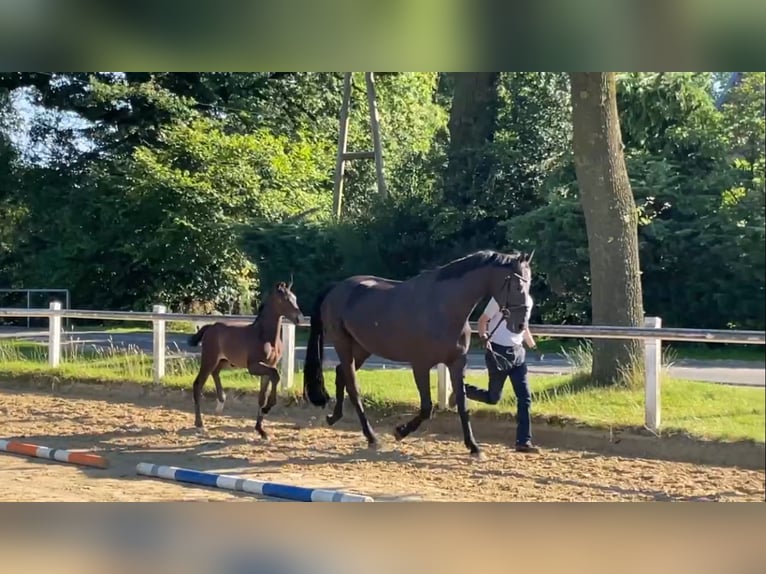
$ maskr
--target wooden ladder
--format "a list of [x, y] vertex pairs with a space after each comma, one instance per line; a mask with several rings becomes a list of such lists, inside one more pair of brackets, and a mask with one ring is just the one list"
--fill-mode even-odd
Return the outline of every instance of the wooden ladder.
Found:
[[365, 72], [365, 79], [373, 146], [373, 151], [348, 152], [347, 147], [347, 139], [351, 98], [352, 78], [351, 72], [346, 72], [344, 76], [343, 99], [340, 114], [338, 146], [336, 161], [333, 201], [333, 214], [336, 219], [340, 219], [341, 213], [343, 193], [343, 184], [346, 162], [358, 159], [375, 159], [378, 192], [384, 199], [387, 195], [384, 174], [384, 164], [381, 146], [379, 118], [377, 109], [374, 77], [372, 72]]

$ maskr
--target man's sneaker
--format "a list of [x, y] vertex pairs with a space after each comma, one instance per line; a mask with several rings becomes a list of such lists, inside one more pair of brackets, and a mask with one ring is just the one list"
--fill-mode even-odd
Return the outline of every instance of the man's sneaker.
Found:
[[517, 444], [515, 449], [517, 452], [528, 453], [540, 453], [540, 449], [530, 443], [524, 444]]

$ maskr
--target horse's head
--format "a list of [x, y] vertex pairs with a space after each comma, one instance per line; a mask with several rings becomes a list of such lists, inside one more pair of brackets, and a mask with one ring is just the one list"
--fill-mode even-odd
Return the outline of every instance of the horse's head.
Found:
[[532, 274], [531, 263], [534, 254], [534, 250], [531, 254], [523, 253], [509, 265], [498, 267], [496, 277], [491, 287], [492, 295], [497, 302], [505, 318], [508, 329], [514, 333], [519, 333], [527, 328], [532, 306], [532, 300], [530, 294], [531, 278]]
[[300, 308], [298, 304], [296, 295], [292, 291], [292, 280], [289, 285], [284, 282], [279, 282], [275, 284], [270, 298], [276, 312], [277, 313], [297, 325], [303, 316]]

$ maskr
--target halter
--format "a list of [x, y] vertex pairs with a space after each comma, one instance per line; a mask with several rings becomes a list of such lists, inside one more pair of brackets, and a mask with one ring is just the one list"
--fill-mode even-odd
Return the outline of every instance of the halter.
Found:
[[509, 319], [511, 310], [514, 309], [526, 308], [526, 304], [514, 305], [510, 305], [510, 286], [511, 276], [509, 275], [505, 277], [501, 290], [502, 289], [505, 295], [504, 302], [500, 307], [500, 312], [502, 315], [502, 320], [497, 324], [489, 335], [488, 340], [492, 337], [501, 324]]
[[489, 350], [492, 355], [498, 369], [500, 369], [498, 358], [498, 354], [492, 349], [491, 340], [492, 337], [498, 328], [509, 319], [511, 310], [512, 309], [526, 308], [526, 304], [518, 305], [510, 305], [510, 286], [511, 276], [509, 275], [505, 277], [502, 288], [505, 295], [504, 299], [504, 304], [500, 306], [500, 312], [502, 315], [502, 319], [497, 324], [488, 336], [487, 340], [488, 346], [487, 350]]

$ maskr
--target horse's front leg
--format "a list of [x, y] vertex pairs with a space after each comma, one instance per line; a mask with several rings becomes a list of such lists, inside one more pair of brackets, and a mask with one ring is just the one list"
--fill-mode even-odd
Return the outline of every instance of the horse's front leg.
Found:
[[269, 397], [263, 409], [263, 413], [266, 414], [276, 405], [278, 398], [278, 388], [280, 380], [278, 376], [276, 379], [269, 377], [269, 381], [271, 384], [271, 390], [269, 394]]
[[260, 375], [260, 389], [258, 399], [258, 410], [255, 427], [256, 431], [263, 440], [269, 440], [269, 437], [263, 428], [263, 422], [265, 414], [267, 414], [267, 410], [265, 407], [265, 399], [267, 390], [271, 379], [266, 375]]
[[255, 430], [263, 440], [269, 440], [269, 437], [263, 428], [264, 415], [269, 411], [266, 408], [266, 394], [270, 383], [273, 383], [275, 388], [280, 379], [280, 375], [276, 369], [261, 362], [254, 362], [247, 366], [251, 375], [260, 377], [260, 389], [258, 399], [258, 411], [256, 421]]
[[467, 360], [466, 355], [460, 354], [457, 359], [447, 366], [449, 370], [457, 408], [464, 436], [464, 443], [472, 455], [478, 458], [482, 458], [483, 454], [475, 440], [472, 430], [469, 414], [467, 410], [464, 377]]

